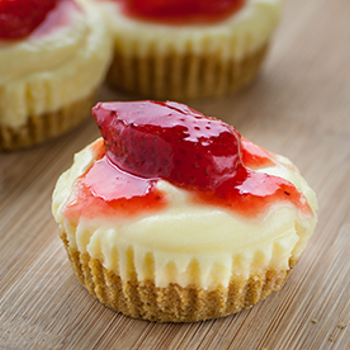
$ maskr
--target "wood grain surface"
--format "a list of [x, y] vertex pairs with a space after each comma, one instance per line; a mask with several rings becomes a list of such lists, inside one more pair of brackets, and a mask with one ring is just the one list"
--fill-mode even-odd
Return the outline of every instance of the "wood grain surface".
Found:
[[[302, 258], [282, 289], [251, 309], [227, 318], [190, 324], [158, 324], [135, 320], [108, 310], [89, 295], [76, 280], [57, 234], [57, 228], [50, 211], [52, 189], [59, 175], [71, 165], [73, 154], [99, 135], [92, 119], [66, 136], [29, 150], [0, 155], [0, 349], [155, 349], [331, 349], [350, 350], [350, 93], [350, 0], [288, 0], [285, 7], [283, 20], [275, 37], [274, 43], [262, 73], [255, 85], [236, 95], [217, 100], [194, 102], [191, 106], [235, 125], [244, 136], [273, 151], [287, 156], [295, 162], [318, 196], [320, 206], [318, 226]], [[101, 100], [127, 99], [104, 87], [100, 95]]]

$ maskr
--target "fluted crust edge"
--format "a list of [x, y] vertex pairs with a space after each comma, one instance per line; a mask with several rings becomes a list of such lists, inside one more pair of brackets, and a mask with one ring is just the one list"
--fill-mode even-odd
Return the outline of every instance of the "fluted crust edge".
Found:
[[269, 269], [262, 273], [249, 276], [248, 280], [237, 277], [231, 279], [228, 288], [204, 289], [191, 285], [184, 287], [174, 283], [165, 288], [157, 287], [153, 280], [138, 281], [136, 274], [130, 281], [123, 281], [119, 276], [103, 267], [98, 259], [91, 258], [88, 253], [81, 253], [76, 249], [69, 246], [66, 233], [61, 231], [60, 236], [63, 242], [73, 269], [80, 283], [97, 299], [107, 307], [117, 312], [121, 312], [125, 315], [135, 318], [159, 322], [191, 322], [227, 316], [251, 307], [281, 287], [297, 261], [292, 256], [289, 260], [290, 270], [275, 270]]
[[26, 124], [16, 128], [14, 128], [0, 124], [0, 151], [11, 151], [30, 147], [61, 135], [66, 132], [74, 128], [78, 125], [90, 115], [90, 110], [96, 101], [97, 91], [95, 90], [87, 96], [68, 105], [64, 106], [58, 110], [53, 112], [48, 112], [41, 115], [35, 115], [29, 116]]
[[237, 91], [250, 84], [256, 77], [264, 59], [269, 45], [265, 43], [261, 48], [239, 60], [234, 57], [227, 59], [221, 57], [220, 52], [198, 55], [194, 53], [182, 54], [173, 53], [166, 55], [155, 53], [147, 56], [134, 54], [124, 53], [122, 47], [115, 46], [114, 59], [106, 79], [111, 86], [122, 91], [148, 98], [182, 100], [216, 97]]

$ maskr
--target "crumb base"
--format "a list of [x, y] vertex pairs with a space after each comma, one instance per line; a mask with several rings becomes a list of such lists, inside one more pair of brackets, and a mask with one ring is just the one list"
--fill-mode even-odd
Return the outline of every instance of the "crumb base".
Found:
[[184, 100], [220, 96], [237, 91], [250, 84], [256, 77], [267, 52], [268, 44], [264, 44], [260, 49], [240, 60], [234, 58], [222, 60], [219, 52], [200, 56], [193, 54], [182, 55], [176, 53], [166, 56], [149, 55], [149, 56], [126, 55], [116, 47], [112, 64], [107, 77], [108, 83], [113, 87], [127, 93], [135, 94], [146, 98], [169, 99], [175, 100], [180, 99]]
[[115, 311], [134, 318], [160, 322], [191, 322], [227, 316], [251, 307], [274, 291], [278, 290], [285, 281], [292, 268], [298, 261], [292, 257], [289, 261], [290, 270], [268, 270], [261, 274], [252, 276], [247, 279], [233, 278], [227, 288], [219, 288], [212, 290], [207, 290], [193, 286], [183, 287], [177, 284], [171, 284], [165, 288], [157, 287], [153, 280], [138, 281], [136, 277], [126, 282], [113, 272], [105, 269], [99, 260], [91, 258], [88, 253], [81, 253], [69, 246], [65, 232], [61, 232], [60, 236], [65, 246], [69, 259], [79, 281], [93, 296], [106, 306]]
[[30, 147], [61, 135], [66, 132], [74, 128], [90, 115], [90, 110], [95, 102], [97, 95], [97, 91], [95, 90], [84, 98], [61, 108], [57, 111], [45, 113], [40, 115], [35, 115], [29, 116], [26, 124], [17, 128], [13, 128], [0, 124], [0, 151], [11, 151]]

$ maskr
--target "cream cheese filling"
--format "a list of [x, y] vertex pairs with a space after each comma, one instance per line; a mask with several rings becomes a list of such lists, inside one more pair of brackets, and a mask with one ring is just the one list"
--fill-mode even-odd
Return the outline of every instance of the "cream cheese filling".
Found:
[[[0, 124], [14, 128], [19, 127], [27, 122], [29, 116], [39, 116], [44, 113], [57, 111], [64, 106], [89, 96], [101, 83], [111, 57], [111, 38], [98, 9], [95, 5], [87, 1], [76, 1], [80, 8], [70, 2], [62, 1], [58, 7], [49, 14], [47, 21], [63, 22], [44, 32], [39, 26], [27, 39], [13, 42], [0, 42]], [[45, 22], [41, 25], [45, 26]]]
[[117, 1], [99, 1], [98, 3], [104, 11], [115, 39], [115, 47], [127, 55], [172, 54], [178, 54], [189, 53], [201, 55], [215, 53], [224, 59], [232, 59], [239, 60], [259, 49], [267, 43], [279, 21], [282, 4], [282, 0], [248, 0], [242, 9], [225, 20], [212, 24], [167, 25], [134, 19], [123, 14]]
[[101, 261], [105, 268], [113, 271], [126, 281], [132, 279], [135, 273], [140, 281], [154, 280], [157, 286], [165, 287], [170, 283], [177, 283], [184, 287], [190, 284], [194, 284], [206, 289], [219, 286], [227, 287], [232, 278], [246, 278], [263, 273], [267, 270], [289, 270], [289, 257], [298, 259], [314, 229], [317, 220], [315, 212], [317, 208], [316, 196], [294, 166], [284, 157], [276, 156], [281, 165], [258, 170], [266, 173], [282, 177], [293, 183], [306, 197], [314, 213], [312, 218], [301, 217], [293, 206], [285, 203], [276, 203], [265, 213], [254, 219], [248, 219], [221, 208], [192, 202], [188, 193], [184, 190], [178, 188], [165, 181], [159, 181], [157, 185], [159, 189], [167, 194], [170, 205], [156, 213], [148, 214], [143, 213], [135, 217], [120, 218], [100, 217], [92, 219], [81, 218], [76, 226], [64, 217], [65, 204], [71, 199], [73, 186], [77, 178], [85, 173], [94, 162], [94, 154], [90, 145], [75, 156], [75, 161], [71, 169], [64, 173], [57, 182], [53, 197], [53, 212], [56, 220], [67, 234], [70, 246]]

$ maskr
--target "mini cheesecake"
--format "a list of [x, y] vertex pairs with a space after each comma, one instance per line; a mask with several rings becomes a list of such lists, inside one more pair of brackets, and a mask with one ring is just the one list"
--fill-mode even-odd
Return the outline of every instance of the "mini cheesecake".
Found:
[[274, 31], [279, 22], [282, 0], [238, 0], [222, 1], [196, 0], [192, 3], [184, 0], [162, 2], [150, 0], [146, 1], [107, 0], [103, 1], [96, 1], [103, 10], [114, 38], [114, 59], [107, 77], [109, 84], [120, 91], [149, 98], [181, 100], [194, 99], [219, 96], [237, 91], [250, 84], [256, 78], [266, 54]]
[[251, 307], [282, 285], [302, 254], [317, 222], [317, 202], [315, 194], [292, 163], [288, 159], [270, 152], [243, 138], [234, 127], [214, 118], [210, 118], [182, 104], [171, 102], [140, 101], [97, 104], [93, 111], [103, 138], [98, 139], [76, 155], [73, 166], [59, 178], [53, 196], [53, 214], [59, 226], [60, 234], [73, 268], [81, 284], [97, 299], [111, 309], [132, 317], [154, 321], [188, 322], [226, 316]]
[[[0, 150], [12, 150], [31, 146], [59, 135], [73, 128], [88, 116], [100, 85], [103, 80], [111, 58], [111, 39], [104, 21], [95, 5], [85, 1], [61, 0], [48, 0], [43, 2], [35, 0], [18, 0], [14, 1], [4, 0], [0, 6], [0, 25], [3, 29], [0, 34]], [[34, 25], [25, 32], [21, 30], [31, 17], [40, 11], [41, 7], [44, 12], [39, 21], [34, 17]], [[15, 31], [13, 23], [8, 23], [8, 18], [17, 18], [24, 22]], [[20, 8], [26, 9], [26, 16], [21, 16]], [[44, 7], [51, 2], [52, 7]]]

